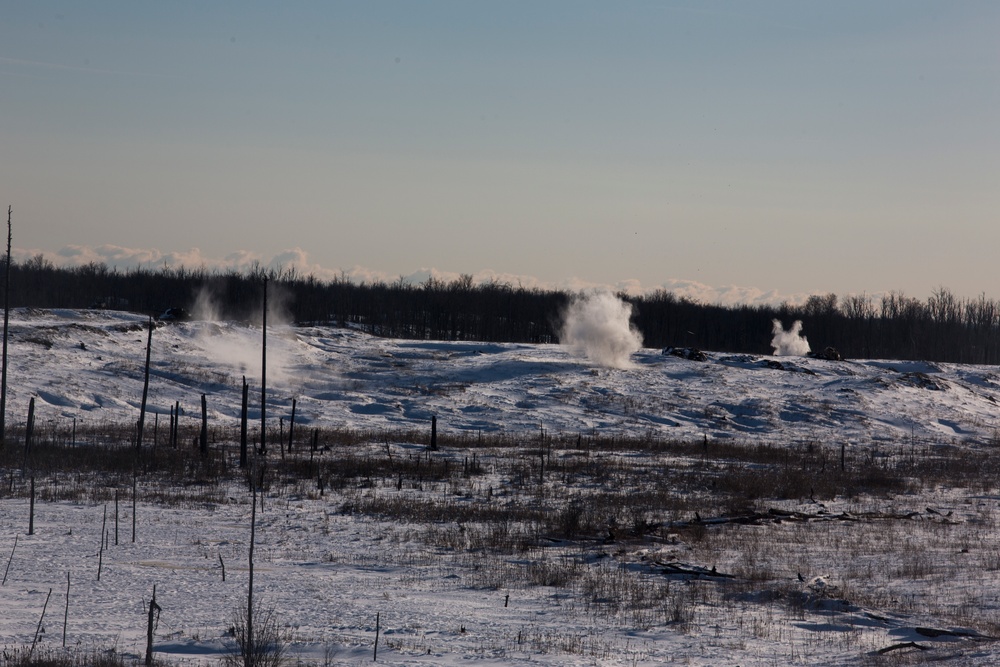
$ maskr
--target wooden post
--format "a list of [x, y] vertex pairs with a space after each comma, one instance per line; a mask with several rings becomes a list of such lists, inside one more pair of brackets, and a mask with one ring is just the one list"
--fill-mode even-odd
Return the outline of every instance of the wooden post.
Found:
[[176, 449], [178, 445], [179, 425], [179, 414], [180, 410], [179, 401], [176, 401], [173, 412], [174, 413], [173, 426], [173, 430], [171, 438], [171, 446]]
[[27, 471], [28, 459], [32, 443], [35, 403], [35, 398], [32, 396], [29, 402], [29, 407], [25, 435], [25, 446], [24, 453], [23, 470]]
[[141, 450], [144, 428], [144, 424], [148, 393], [151, 350], [151, 342], [153, 330], [153, 319], [151, 315], [148, 320], [148, 330], [143, 390], [140, 409], [140, 414], [137, 426], [136, 448], [137, 452]]
[[376, 633], [373, 651], [373, 661], [377, 661], [377, 650], [379, 638], [380, 630], [380, 612], [377, 612], [376, 625]]
[[5, 267], [4, 292], [4, 315], [2, 349], [2, 371], [0, 371], [0, 447], [5, 441], [5, 422], [7, 387], [8, 330], [9, 318], [9, 301], [12, 233], [11, 221], [12, 207], [8, 206], [8, 226], [7, 253]]
[[152, 599], [150, 600], [148, 612], [147, 633], [147, 639], [145, 661], [146, 667], [151, 667], [153, 660], [153, 637], [155, 620], [162, 608], [156, 603], [156, 587], [154, 583]]
[[137, 472], [134, 467], [133, 472], [132, 499], [132, 543], [135, 543], [136, 539], [136, 525], [137, 503]]
[[243, 386], [242, 399], [241, 420], [240, 443], [240, 468], [245, 468], [247, 464], [248, 436], [248, 394], [249, 386], [244, 375], [243, 377]]
[[267, 278], [265, 277], [263, 281], [263, 303], [262, 326], [262, 359], [261, 382], [261, 442], [260, 451], [262, 455], [266, 455], [266, 368], [267, 314]]
[[202, 419], [200, 438], [200, 451], [202, 456], [207, 456], [208, 452], [208, 431], [207, 408], [207, 398], [206, 394], [202, 394], [201, 397]]
[[256, 484], [251, 480], [252, 488], [252, 496], [251, 529], [248, 562], [248, 567], [249, 571], [248, 582], [246, 626], [246, 638], [245, 665], [251, 665], [256, 664], [254, 660], [253, 621], [253, 605], [254, 561], [253, 557], [254, 553], [255, 533], [256, 501]]
[[294, 434], [297, 401], [294, 397], [292, 400], [292, 408], [290, 421], [289, 428], [288, 451], [289, 455], [292, 453]]
[[282, 460], [285, 458], [285, 452], [284, 429], [284, 418], [279, 416], [279, 447]]
[[430, 450], [434, 451], [438, 450], [437, 439], [437, 421], [436, 416], [432, 416], [431, 431], [431, 435]]
[[64, 623], [62, 641], [63, 649], [66, 645], [66, 639], [68, 620], [69, 599], [70, 585], [70, 573], [67, 572], [66, 600], [64, 614]]
[[28, 535], [34, 535], [34, 517], [35, 495], [35, 479], [33, 475], [30, 480], [30, 498], [29, 521]]

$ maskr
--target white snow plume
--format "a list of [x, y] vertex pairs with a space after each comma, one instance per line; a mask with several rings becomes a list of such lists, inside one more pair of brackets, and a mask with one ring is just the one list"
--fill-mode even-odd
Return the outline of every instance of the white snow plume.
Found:
[[[197, 292], [192, 308], [194, 335], [201, 345], [216, 361], [253, 380], [259, 381], [262, 368], [262, 343], [260, 327], [263, 320], [260, 306], [251, 318], [251, 324], [226, 321], [219, 306], [218, 296], [206, 285]], [[288, 292], [283, 288], [268, 284], [268, 375], [270, 379], [288, 381], [291, 376], [291, 359], [289, 355], [288, 342], [296, 337], [289, 326]]]
[[216, 322], [220, 321], [220, 312], [215, 299], [209, 288], [204, 286], [197, 292], [192, 308], [192, 315], [194, 319]]
[[642, 347], [642, 335], [631, 323], [632, 305], [606, 291], [582, 294], [573, 298], [563, 314], [563, 321], [560, 331], [560, 341], [598, 365], [622, 369], [632, 368], [631, 355]]
[[287, 288], [276, 282], [269, 282], [267, 290], [267, 304], [268, 308], [267, 317], [268, 326], [288, 325], [293, 324], [290, 309], [292, 295]]
[[810, 347], [806, 337], [801, 335], [802, 322], [798, 320], [794, 322], [789, 330], [785, 332], [782, 322], [774, 318], [773, 323], [771, 346], [774, 350], [773, 354], [781, 356], [804, 356], [810, 352]]
[[192, 327], [193, 335], [204, 350], [218, 363], [229, 367], [238, 374], [258, 379], [261, 371], [261, 354], [259, 345], [255, 344], [259, 335], [248, 330], [242, 331], [240, 336], [225, 335], [227, 328], [236, 328], [233, 323], [225, 322], [218, 304], [218, 296], [207, 286], [202, 286], [196, 294], [192, 307], [192, 316], [194, 320]]

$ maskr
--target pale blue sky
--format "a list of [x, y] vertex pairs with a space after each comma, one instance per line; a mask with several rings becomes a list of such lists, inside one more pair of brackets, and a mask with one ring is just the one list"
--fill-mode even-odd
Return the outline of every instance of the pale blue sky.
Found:
[[545, 285], [609, 284], [618, 286], [703, 285], [745, 295], [903, 291], [922, 298], [941, 285], [961, 295], [1000, 296], [996, 258], [1000, 237], [1000, 2], [805, 2], [782, 2], [238, 2], [11, 2], [0, 5], [0, 202], [14, 206], [15, 247], [84, 259], [218, 262], [251, 260], [301, 262], [307, 269], [396, 277], [426, 269], [502, 276]]

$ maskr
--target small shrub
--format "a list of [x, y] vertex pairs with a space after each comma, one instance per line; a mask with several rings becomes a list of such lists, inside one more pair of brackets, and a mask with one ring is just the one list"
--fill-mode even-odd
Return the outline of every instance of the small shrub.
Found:
[[230, 631], [235, 641], [231, 652], [222, 659], [224, 667], [279, 667], [284, 664], [287, 645], [286, 638], [280, 630], [275, 609], [271, 607], [262, 607], [258, 601], [254, 599], [252, 611], [253, 626], [248, 628], [248, 608], [241, 604], [234, 609], [232, 619], [233, 624]]

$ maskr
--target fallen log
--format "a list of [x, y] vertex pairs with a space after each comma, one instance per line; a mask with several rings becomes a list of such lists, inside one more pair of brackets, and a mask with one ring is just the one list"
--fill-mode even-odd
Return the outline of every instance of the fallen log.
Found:
[[946, 637], [980, 638], [983, 637], [977, 633], [968, 631], [955, 631], [935, 628], [921, 627], [914, 628], [915, 632], [923, 636], [933, 638], [945, 636]]

